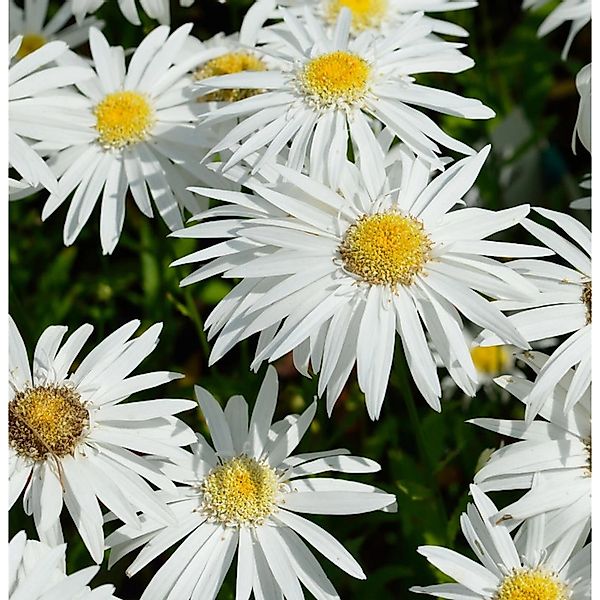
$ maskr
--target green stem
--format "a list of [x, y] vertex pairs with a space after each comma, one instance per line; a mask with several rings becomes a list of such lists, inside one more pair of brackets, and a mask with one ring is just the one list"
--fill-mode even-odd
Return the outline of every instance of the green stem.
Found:
[[410, 424], [416, 439], [419, 456], [427, 471], [427, 476], [429, 480], [429, 484], [434, 493], [434, 497], [438, 512], [447, 523], [448, 519], [445, 507], [435, 475], [436, 470], [436, 465], [429, 452], [414, 398], [412, 388], [405, 357], [401, 351], [396, 352], [395, 363], [400, 367], [395, 370], [399, 378], [398, 387], [403, 398], [409, 415]]
[[204, 355], [208, 358], [210, 354], [210, 347], [204, 329], [203, 322], [189, 288], [185, 287], [183, 291], [189, 313], [190, 316], [195, 326]]

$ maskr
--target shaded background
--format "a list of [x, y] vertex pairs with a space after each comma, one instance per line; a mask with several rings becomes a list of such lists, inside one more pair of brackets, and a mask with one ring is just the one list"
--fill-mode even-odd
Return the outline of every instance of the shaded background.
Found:
[[[182, 290], [177, 284], [189, 271], [167, 266], [174, 260], [198, 248], [196, 241], [167, 238], [168, 231], [161, 219], [147, 220], [130, 201], [121, 239], [112, 257], [101, 256], [97, 209], [73, 246], [63, 247], [62, 230], [68, 202], [43, 224], [39, 216], [46, 196], [42, 193], [10, 204], [10, 309], [31, 352], [45, 326], [66, 323], [71, 331], [86, 321], [96, 326], [88, 350], [108, 333], [132, 318], [141, 318], [144, 328], [159, 320], [166, 324], [158, 347], [142, 366], [144, 371], [168, 369], [185, 373], [186, 377], [145, 397], [193, 397], [192, 384], [199, 383], [223, 402], [232, 394], [242, 393], [252, 406], [266, 367], [255, 376], [248, 371], [256, 339], [241, 343], [209, 371], [207, 367], [208, 348], [201, 323], [233, 284], [217, 278]], [[337, 537], [357, 557], [369, 579], [357, 582], [322, 559], [324, 568], [343, 598], [411, 598], [408, 588], [447, 580], [415, 552], [420, 544], [439, 544], [466, 551], [457, 521], [467, 502], [467, 490], [479, 460], [500, 443], [499, 437], [463, 422], [476, 416], [521, 418], [523, 411], [517, 399], [501, 400], [498, 388], [483, 389], [469, 402], [459, 391], [444, 396], [442, 414], [434, 413], [403, 374], [403, 358], [398, 351], [380, 422], [370, 423], [353, 374], [329, 420], [322, 405], [299, 451], [346, 447], [354, 454], [368, 456], [382, 464], [382, 472], [359, 479], [398, 495], [399, 513], [313, 519]], [[477, 148], [491, 141], [495, 147], [467, 201], [496, 210], [524, 202], [570, 212], [589, 226], [589, 212], [568, 210], [570, 201], [585, 194], [577, 184], [590, 169], [590, 156], [580, 144], [576, 157], [571, 150], [571, 138], [579, 101], [574, 76], [590, 60], [591, 30], [588, 25], [576, 38], [567, 61], [559, 58], [569, 25], [539, 40], [535, 30], [554, 4], [539, 13], [522, 13], [520, 0], [482, 0], [476, 9], [448, 13], [445, 17], [472, 32], [465, 52], [474, 58], [477, 66], [462, 74], [419, 76], [418, 81], [478, 98], [498, 113], [491, 121], [469, 121], [452, 117], [434, 116], [449, 134]], [[221, 31], [236, 32], [250, 1], [234, 0], [224, 5], [212, 0], [199, 0], [187, 10], [172, 2], [172, 26], [192, 21], [195, 35], [204, 40]], [[316, 379], [308, 380], [295, 372], [289, 356], [276, 362], [282, 388], [276, 417], [303, 410], [316, 393]], [[122, 16], [114, 0], [109, 0], [96, 14], [107, 22], [104, 31], [110, 42], [132, 48], [157, 24], [141, 14], [143, 27], [132, 26]], [[167, 552], [130, 580], [124, 575], [129, 556], [95, 578], [94, 583], [113, 582], [122, 600], [137, 600], [155, 572], [168, 556]], [[64, 510], [69, 572], [92, 563]], [[10, 515], [11, 535], [24, 528], [36, 538], [32, 525], [17, 502]], [[218, 599], [233, 599], [235, 571], [231, 570]], [[183, 417], [191, 426], [207, 433], [200, 415], [190, 412]], [[514, 241], [527, 241], [526, 231], [514, 228], [504, 238]], [[497, 504], [508, 503], [511, 494], [495, 494]]]

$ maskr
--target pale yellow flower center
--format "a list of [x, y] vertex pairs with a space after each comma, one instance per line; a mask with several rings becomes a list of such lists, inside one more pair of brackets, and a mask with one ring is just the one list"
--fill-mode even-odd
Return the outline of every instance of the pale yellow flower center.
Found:
[[334, 23], [343, 8], [348, 8], [352, 14], [352, 26], [354, 30], [359, 31], [380, 26], [385, 18], [388, 6], [387, 0], [326, 0], [325, 17], [328, 22]]
[[582, 293], [581, 300], [585, 305], [586, 309], [586, 323], [591, 325], [592, 319], [592, 285], [591, 281], [584, 284]]
[[[247, 52], [231, 52], [218, 57], [207, 62], [196, 70], [195, 77], [198, 80], [206, 79], [210, 77], [238, 73], [248, 71], [257, 71], [261, 72], [267, 70], [265, 63], [257, 57]], [[251, 97], [262, 92], [262, 90], [256, 89], [225, 89], [212, 92], [201, 97], [199, 101], [204, 102], [213, 101], [232, 102]]]
[[102, 146], [112, 148], [120, 148], [146, 140], [149, 136], [155, 121], [154, 111], [146, 95], [135, 91], [120, 91], [106, 95], [102, 101], [92, 110], [96, 118], [96, 128], [99, 134], [99, 142]]
[[17, 393], [9, 403], [9, 444], [20, 454], [36, 460], [44, 460], [50, 455], [60, 458], [72, 453], [81, 440], [83, 431], [88, 422], [89, 415], [77, 391], [72, 387], [47, 385], [33, 387]]
[[585, 475], [590, 478], [592, 474], [592, 442], [591, 437], [584, 440], [584, 444], [587, 456], [587, 466], [585, 470]]
[[31, 33], [23, 35], [21, 44], [16, 54], [17, 59], [21, 59], [37, 50], [46, 44], [47, 39], [46, 41], [45, 37], [38, 33]]
[[309, 61], [301, 70], [298, 76], [298, 82], [301, 91], [310, 102], [320, 107], [326, 107], [353, 104], [362, 100], [368, 89], [368, 83], [371, 69], [368, 63], [360, 57], [352, 53], [344, 51], [335, 51], [317, 57]]
[[348, 228], [339, 250], [345, 268], [369, 283], [395, 287], [399, 284], [410, 285], [417, 274], [421, 272], [425, 264], [429, 260], [432, 243], [421, 222], [410, 216], [405, 216], [393, 210], [368, 216], [364, 216]]
[[266, 464], [246, 456], [239, 456], [225, 462], [212, 470], [203, 481], [201, 485], [201, 490], [203, 494], [202, 511], [215, 521], [228, 525], [238, 526], [243, 525], [260, 525], [274, 510], [279, 484], [276, 471]]
[[559, 580], [555, 574], [538, 569], [520, 569], [514, 571], [504, 578], [493, 600], [568, 600], [571, 595], [566, 585]]
[[504, 373], [510, 368], [511, 360], [511, 355], [505, 346], [478, 347], [471, 348], [470, 353], [475, 367], [478, 372], [491, 377], [495, 377]]

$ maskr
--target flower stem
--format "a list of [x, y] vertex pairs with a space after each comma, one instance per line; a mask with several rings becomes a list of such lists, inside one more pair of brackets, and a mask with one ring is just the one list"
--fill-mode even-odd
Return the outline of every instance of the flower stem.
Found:
[[437, 469], [435, 462], [430, 455], [414, 398], [406, 360], [402, 351], [399, 348], [395, 357], [395, 362], [398, 366], [396, 373], [398, 377], [397, 382], [399, 390], [405, 402], [409, 417], [411, 428], [414, 433], [420, 458], [427, 472], [427, 477], [429, 481], [429, 485], [432, 491], [438, 513], [444, 520], [447, 524], [447, 517], [445, 505], [441, 494], [435, 474]]
[[205, 357], [208, 359], [210, 352], [210, 348], [207, 339], [202, 320], [189, 288], [185, 287], [184, 290], [184, 295], [189, 313], [189, 315], [195, 326], [200, 343]]

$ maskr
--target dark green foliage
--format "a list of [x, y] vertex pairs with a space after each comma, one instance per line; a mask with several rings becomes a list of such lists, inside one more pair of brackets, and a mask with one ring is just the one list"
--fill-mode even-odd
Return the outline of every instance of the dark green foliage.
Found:
[[[43, 224], [39, 217], [46, 194], [40, 193], [36, 197], [12, 203], [9, 208], [10, 238], [10, 308], [31, 353], [38, 335], [50, 324], [67, 324], [71, 331], [86, 321], [94, 324], [93, 345], [130, 318], [141, 318], [144, 328], [157, 321], [165, 322], [160, 344], [143, 366], [145, 371], [169, 369], [185, 373], [187, 377], [154, 394], [192, 398], [194, 382], [208, 389], [221, 401], [240, 392], [252, 404], [265, 370], [255, 375], [248, 370], [256, 339], [241, 344], [209, 370], [207, 366], [208, 349], [202, 323], [212, 308], [231, 288], [233, 282], [218, 279], [183, 289], [177, 284], [188, 271], [167, 265], [198, 247], [193, 240], [167, 238], [168, 230], [159, 218], [148, 220], [130, 202], [120, 243], [111, 257], [102, 256], [98, 233], [99, 207], [72, 247], [63, 247], [62, 232], [67, 203]], [[370, 422], [353, 376], [329, 419], [321, 405], [310, 433], [303, 441], [300, 451], [342, 447], [380, 462], [383, 471], [360, 479], [398, 495], [398, 514], [378, 513], [349, 518], [340, 517], [316, 518], [358, 558], [369, 579], [357, 582], [330, 565], [323, 565], [343, 598], [410, 598], [408, 587], [444, 581], [415, 551], [420, 544], [440, 544], [466, 550], [457, 521], [468, 500], [467, 490], [481, 453], [501, 442], [498, 438], [463, 422], [473, 416], [521, 416], [520, 404], [513, 399], [504, 404], [495, 388], [485, 388], [468, 403], [458, 391], [444, 398], [442, 414], [433, 413], [403, 372], [403, 357], [398, 353], [380, 421]], [[481, 99], [498, 113], [495, 119], [485, 122], [446, 117], [439, 121], [449, 134], [471, 145], [482, 145], [498, 134], [496, 128], [517, 109], [531, 130], [523, 139], [516, 140], [513, 155], [492, 154], [477, 183], [483, 206], [496, 209], [524, 202], [567, 211], [569, 202], [580, 195], [576, 184], [590, 169], [589, 154], [581, 148], [575, 157], [569, 148], [579, 100], [574, 83], [575, 74], [589, 59], [590, 27], [579, 34], [566, 63], [560, 57], [566, 26], [540, 41], [535, 35], [542, 15], [521, 12], [521, 0], [481, 0], [478, 8], [446, 15], [472, 33], [465, 51], [476, 60], [476, 67], [459, 75], [423, 76], [420, 81]], [[238, 29], [249, 0], [234, 0], [222, 5], [213, 0], [199, 0], [187, 10], [172, 1], [173, 25], [194, 21], [194, 33], [204, 40], [221, 30], [230, 33]], [[277, 362], [282, 389], [277, 416], [300, 411], [316, 393], [316, 380], [308, 380], [295, 372], [288, 356]], [[134, 47], [156, 24], [144, 17], [144, 27], [136, 28], [124, 20], [115, 1], [109, 0], [97, 14], [108, 23], [104, 30], [111, 43]], [[124, 573], [128, 560], [122, 560], [109, 572], [103, 569], [94, 582], [113, 582], [122, 600], [136, 600], [167, 555], [162, 556], [129, 581]], [[68, 543], [68, 570], [75, 570], [91, 562], [65, 511], [63, 517]], [[522, 198], [500, 184], [501, 174], [510, 165], [523, 171], [528, 195]], [[24, 515], [19, 501], [10, 515], [11, 534], [25, 527], [34, 536], [31, 520]], [[230, 573], [219, 599], [234, 599], [235, 572]], [[185, 421], [207, 433], [198, 413], [189, 413]], [[523, 231], [511, 231], [505, 238], [522, 242]], [[580, 211], [576, 214], [585, 221], [589, 215]], [[531, 161], [518, 166], [527, 155]]]

